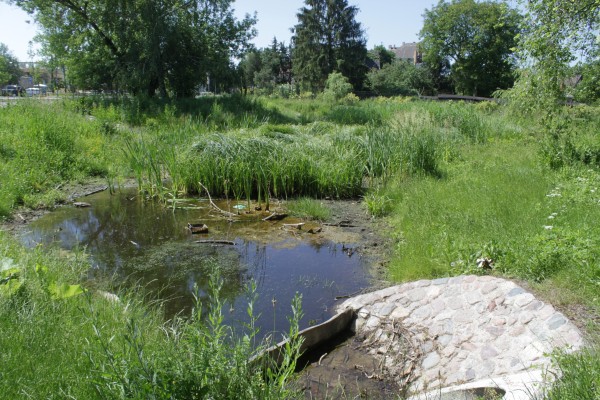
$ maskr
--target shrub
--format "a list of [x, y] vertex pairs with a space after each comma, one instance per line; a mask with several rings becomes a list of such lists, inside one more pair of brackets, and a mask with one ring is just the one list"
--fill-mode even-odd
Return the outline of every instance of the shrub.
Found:
[[328, 101], [336, 102], [342, 99], [352, 92], [352, 86], [349, 82], [347, 78], [338, 72], [332, 72], [328, 77], [326, 83], [325, 89], [323, 93], [323, 98]]

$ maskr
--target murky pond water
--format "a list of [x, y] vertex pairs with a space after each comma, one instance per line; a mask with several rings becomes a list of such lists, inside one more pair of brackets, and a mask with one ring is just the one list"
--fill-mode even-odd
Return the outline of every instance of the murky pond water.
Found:
[[[167, 209], [154, 202], [144, 201], [132, 190], [122, 190], [113, 195], [103, 192], [82, 199], [92, 205], [88, 208], [63, 207], [32, 223], [21, 239], [28, 246], [55, 244], [66, 249], [84, 249], [90, 255], [93, 267], [89, 277], [96, 278], [113, 277], [118, 282], [143, 286], [155, 297], [165, 300], [165, 311], [168, 317], [180, 312], [188, 312], [194, 304], [194, 293], [205, 299], [208, 288], [208, 278], [216, 263], [224, 281], [222, 297], [225, 301], [224, 312], [227, 322], [235, 324], [246, 319], [247, 291], [250, 281], [256, 283], [258, 297], [254, 307], [262, 332], [287, 330], [291, 301], [296, 291], [304, 296], [302, 303], [305, 316], [301, 322], [301, 328], [330, 318], [336, 296], [352, 294], [368, 286], [368, 268], [358, 254], [348, 255], [343, 244], [328, 241], [325, 235], [307, 233], [308, 227], [298, 230], [284, 227], [283, 223], [298, 222], [290, 219], [276, 222], [262, 220], [266, 214], [257, 212], [246, 214], [230, 222], [214, 211], [207, 201], [189, 201], [184, 204], [187, 209]], [[207, 234], [191, 234], [186, 224], [202, 222], [210, 228]], [[231, 203], [217, 203], [223, 210], [237, 204]], [[215, 240], [231, 241], [234, 245], [210, 243]]]

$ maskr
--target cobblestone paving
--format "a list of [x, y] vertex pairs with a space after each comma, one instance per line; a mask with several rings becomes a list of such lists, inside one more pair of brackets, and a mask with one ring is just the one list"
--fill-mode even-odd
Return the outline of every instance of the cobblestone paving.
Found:
[[[389, 375], [401, 382], [410, 371], [413, 379], [412, 390], [418, 392], [535, 371], [539, 372], [550, 365], [549, 353], [556, 348], [575, 350], [583, 346], [583, 339], [577, 328], [552, 306], [536, 299], [532, 294], [510, 281], [490, 276], [460, 276], [458, 277], [412, 282], [366, 294], [349, 299], [339, 306], [338, 312], [348, 308], [354, 309], [358, 316], [355, 327], [357, 334], [370, 338], [372, 353], [380, 357]], [[415, 349], [413, 356], [413, 369], [408, 368], [405, 347], [401, 344], [400, 334], [410, 337]]]

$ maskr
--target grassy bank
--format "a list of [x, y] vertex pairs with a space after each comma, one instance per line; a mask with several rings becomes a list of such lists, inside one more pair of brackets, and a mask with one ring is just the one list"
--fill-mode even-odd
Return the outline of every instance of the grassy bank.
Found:
[[[213, 196], [268, 201], [272, 197], [298, 199], [294, 213], [323, 220], [328, 214], [311, 198], [362, 198], [367, 213], [385, 220], [394, 246], [388, 277], [394, 282], [481, 272], [476, 261], [484, 256], [494, 260], [493, 274], [526, 280], [535, 290], [552, 298], [554, 304], [584, 308], [597, 317], [600, 306], [600, 229], [597, 222], [600, 216], [600, 142], [596, 133], [600, 123], [594, 108], [565, 109], [565, 123], [556, 135], [548, 134], [535, 117], [521, 118], [496, 104], [429, 103], [399, 99], [374, 99], [351, 104], [330, 104], [316, 100], [283, 100], [224, 97], [168, 103], [136, 99], [113, 101], [91, 98], [44, 104], [26, 101], [0, 109], [0, 216], [8, 216], [16, 206], [41, 207], [65, 200], [60, 188], [63, 183], [99, 177], [111, 185], [133, 177], [140, 189], [162, 201], [207, 189]], [[289, 369], [268, 378], [243, 363], [255, 348], [220, 325], [216, 314], [212, 326], [196, 320], [166, 326], [140, 299], [126, 297], [127, 311], [88, 292], [63, 299], [66, 290], [80, 281], [87, 264], [79, 254], [65, 260], [52, 254], [25, 251], [4, 236], [0, 236], [0, 260], [6, 260], [2, 279], [18, 264], [20, 287], [0, 298], [2, 345], [6, 347], [0, 377], [23, 376], [15, 386], [0, 389], [16, 396], [46, 397], [48, 393], [64, 393], [78, 397], [166, 396], [182, 387], [202, 393], [206, 389], [192, 385], [197, 382], [240, 390], [246, 382], [249, 398], [284, 396], [281, 385]], [[558, 358], [563, 366], [589, 383], [599, 378], [575, 372], [595, 357], [592, 351], [581, 356]], [[76, 379], [90, 373], [92, 385], [78, 386]], [[61, 283], [62, 295], [48, 288], [48, 282]], [[223, 347], [225, 341], [238, 343], [233, 349]], [[34, 375], [49, 376], [34, 384]], [[18, 280], [0, 285], [5, 290]], [[197, 359], [185, 358], [188, 353], [199, 355]], [[192, 365], [203, 365], [207, 375]]]
[[[78, 285], [89, 266], [82, 254], [61, 255], [39, 249], [34, 251], [25, 250], [0, 233], [0, 274], [10, 280], [0, 285], [0, 389], [3, 398], [158, 399], [182, 398], [247, 399], [279, 399], [294, 396], [285, 386], [294, 370], [297, 353], [293, 344], [287, 353], [286, 362], [277, 368], [267, 360], [252, 363], [248, 361], [264, 348], [250, 322], [247, 331], [235, 333], [222, 323], [221, 306], [218, 295], [219, 283], [217, 275], [213, 276], [211, 300], [208, 315], [203, 315], [200, 303], [189, 318], [164, 322], [159, 307], [148, 305], [139, 294], [125, 293], [117, 301], [104, 295], [89, 283]], [[292, 314], [290, 336], [294, 337], [301, 311], [298, 301]]]

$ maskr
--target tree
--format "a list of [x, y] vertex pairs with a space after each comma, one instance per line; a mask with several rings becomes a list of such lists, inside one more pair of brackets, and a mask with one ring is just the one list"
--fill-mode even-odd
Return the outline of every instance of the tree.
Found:
[[242, 69], [246, 86], [250, 86], [262, 89], [267, 93], [271, 94], [276, 85], [287, 84], [291, 84], [292, 80], [291, 65], [290, 48], [286, 46], [284, 42], [279, 42], [274, 38], [271, 46], [263, 49], [256, 50], [252, 50], [246, 54], [240, 64]]
[[382, 69], [385, 65], [390, 64], [394, 61], [395, 57], [395, 53], [387, 49], [382, 45], [376, 45], [372, 50], [368, 51], [368, 57], [372, 60], [378, 65], [378, 69]]
[[370, 71], [367, 76], [367, 80], [369, 88], [379, 95], [384, 96], [410, 95], [427, 94], [433, 94], [434, 90], [434, 83], [429, 70], [421, 66], [416, 66], [411, 62], [404, 60], [398, 60], [391, 64], [384, 65], [382, 69]]
[[232, 0], [14, 0], [16, 4], [34, 15], [42, 29], [44, 52], [53, 55], [67, 66], [72, 80], [87, 87], [106, 86], [118, 86], [136, 93], [145, 93], [151, 96], [158, 92], [162, 95], [186, 96], [191, 95], [198, 84], [205, 83], [208, 75], [215, 81], [224, 83], [232, 80], [234, 68], [232, 58], [241, 55], [249, 39], [253, 37], [255, 18], [247, 16], [239, 22], [233, 15]]
[[520, 37], [518, 45], [519, 55], [523, 65], [515, 86], [507, 96], [520, 100], [519, 104], [528, 108], [553, 112], [563, 99], [568, 86], [564, 82], [573, 75], [571, 64], [577, 60], [581, 60], [583, 71], [587, 71], [587, 79], [592, 81], [597, 70], [596, 66], [600, 57], [600, 45], [597, 36], [600, 25], [600, 0], [579, 0], [575, 1], [553, 0], [529, 0], [526, 4], [527, 11], [524, 24], [526, 28]]
[[575, 68], [574, 73], [575, 79], [579, 76], [581, 77], [581, 81], [577, 85], [574, 90], [575, 101], [587, 103], [594, 103], [600, 101], [600, 60], [596, 56], [594, 59], [583, 63]]
[[365, 61], [367, 53], [364, 33], [359, 22], [355, 20], [358, 8], [354, 6], [349, 6], [347, 0], [305, 0], [305, 5], [297, 15], [298, 23], [294, 28], [294, 35], [292, 39], [293, 49], [292, 55], [294, 76], [303, 86], [315, 92], [320, 91], [324, 88], [327, 77], [333, 72], [339, 72], [346, 76], [356, 91], [362, 87], [367, 69]]
[[424, 16], [424, 25], [420, 33], [423, 60], [433, 69], [444, 70], [443, 65], [450, 65], [449, 74], [457, 92], [471, 95], [490, 96], [496, 89], [505, 89], [513, 85], [516, 60], [512, 50], [516, 45], [515, 38], [520, 31], [521, 15], [504, 2], [465, 0], [453, 0], [448, 3], [442, 0], [430, 10], [426, 9]]
[[6, 45], [0, 42], [0, 85], [4, 86], [3, 85], [11, 83], [17, 83], [19, 78], [21, 74], [19, 66], [18, 61], [11, 53]]

